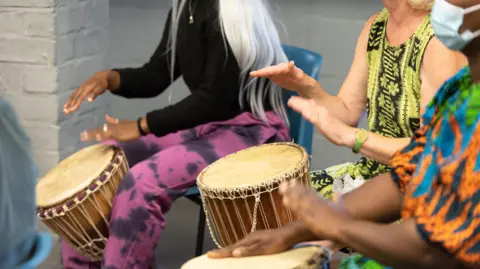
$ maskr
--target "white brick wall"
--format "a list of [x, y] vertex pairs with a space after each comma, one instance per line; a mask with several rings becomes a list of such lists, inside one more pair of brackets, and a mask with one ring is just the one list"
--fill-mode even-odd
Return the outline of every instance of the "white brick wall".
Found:
[[62, 113], [63, 105], [69, 96], [81, 83], [95, 72], [106, 68], [106, 53], [108, 42], [109, 0], [0, 0], [0, 80], [6, 89], [4, 94], [14, 106], [31, 139], [36, 159], [42, 174], [52, 168], [62, 159], [85, 145], [80, 142], [79, 135], [81, 131], [102, 125], [108, 98], [100, 98], [95, 103], [82, 106], [80, 110], [72, 115], [67, 116]]

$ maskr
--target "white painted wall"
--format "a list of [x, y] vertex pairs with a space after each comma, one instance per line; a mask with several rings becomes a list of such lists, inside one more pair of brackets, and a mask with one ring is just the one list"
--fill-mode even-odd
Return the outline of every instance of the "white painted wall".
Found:
[[106, 98], [102, 98], [92, 105], [84, 105], [74, 116], [66, 117], [62, 111], [64, 102], [70, 94], [80, 83], [91, 75], [92, 70], [102, 69], [106, 67], [106, 55], [108, 39], [109, 0], [0, 0], [0, 82], [3, 86], [2, 94], [13, 104], [31, 140], [36, 160], [42, 174], [55, 166], [59, 160], [85, 145], [80, 143], [79, 134], [81, 130], [92, 127], [101, 122], [99, 118], [105, 113]]

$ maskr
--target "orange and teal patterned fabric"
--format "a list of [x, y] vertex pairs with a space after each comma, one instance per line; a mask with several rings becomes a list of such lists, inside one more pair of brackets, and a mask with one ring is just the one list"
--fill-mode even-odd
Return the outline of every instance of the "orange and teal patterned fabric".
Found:
[[[441, 247], [460, 262], [472, 268], [480, 268], [480, 83], [473, 83], [470, 70], [467, 66], [441, 87], [432, 101], [427, 107], [423, 117], [424, 126], [416, 131], [409, 145], [393, 157], [391, 174], [404, 195], [404, 201], [402, 213], [402, 219], [415, 219], [418, 231], [425, 241]], [[393, 269], [361, 255], [356, 255], [343, 259], [339, 269]]]
[[402, 219], [415, 219], [418, 231], [425, 240], [441, 247], [459, 261], [477, 268], [480, 264], [480, 84], [472, 81], [470, 70], [467, 66], [441, 87], [432, 101], [427, 107], [423, 119], [425, 125], [416, 132], [410, 145], [400, 152], [396, 154], [392, 160], [394, 169], [390, 172], [404, 194], [404, 203], [402, 213]]

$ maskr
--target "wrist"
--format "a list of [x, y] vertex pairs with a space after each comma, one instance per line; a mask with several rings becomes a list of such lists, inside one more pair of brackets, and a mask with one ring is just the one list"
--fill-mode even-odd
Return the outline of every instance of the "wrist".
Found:
[[117, 91], [120, 87], [120, 76], [119, 72], [113, 70], [104, 71], [106, 72], [106, 73], [108, 85], [108, 89], [112, 92], [113, 92]]
[[284, 241], [285, 239], [286, 244], [290, 247], [302, 242], [312, 241], [317, 239], [315, 235], [308, 228], [303, 222], [304, 221], [296, 221], [282, 228], [284, 229], [286, 235]]
[[316, 80], [309, 76], [306, 76], [305, 81], [303, 84], [303, 85], [299, 90], [299, 95], [302, 96], [312, 99], [314, 99], [316, 95], [317, 95], [321, 92], [318, 90], [318, 86], [319, 84]]
[[346, 130], [342, 132], [341, 145], [341, 146], [346, 147], [352, 149], [354, 146], [356, 142], [356, 134], [359, 130], [360, 129], [348, 126], [347, 126]]
[[137, 120], [137, 128], [138, 132], [141, 136], [145, 136], [149, 134], [150, 132], [146, 119], [146, 117], [142, 117]]

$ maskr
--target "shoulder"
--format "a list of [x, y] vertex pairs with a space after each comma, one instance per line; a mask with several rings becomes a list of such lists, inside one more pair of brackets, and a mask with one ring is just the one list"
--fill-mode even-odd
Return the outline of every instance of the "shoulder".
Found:
[[[433, 63], [448, 63], [449, 65], [445, 67], [450, 67], [455, 70], [455, 73], [468, 64], [466, 57], [462, 53], [448, 49], [437, 37], [433, 36], [427, 46], [425, 52], [424, 58], [424, 62], [427, 66], [425, 67], [432, 67], [432, 62]], [[437, 72], [439, 70], [438, 65], [433, 65]]]
[[362, 30], [362, 34], [367, 35], [368, 37], [368, 33], [372, 30], [372, 26], [375, 24], [384, 20], [385, 14], [384, 10], [374, 14], [367, 19]]
[[362, 30], [358, 38], [357, 43], [357, 50], [360, 50], [366, 52], [369, 38], [370, 40], [371, 31], [375, 30], [372, 26], [381, 19], [383, 11], [382, 11], [378, 13], [376, 13], [368, 18], [364, 25]]
[[426, 79], [434, 85], [438, 86], [442, 84], [457, 73], [468, 64], [468, 62], [465, 56], [459, 52], [453, 51], [449, 49], [437, 38], [433, 37], [427, 46], [425, 50], [421, 67], [421, 71], [423, 79], [422, 80]]

